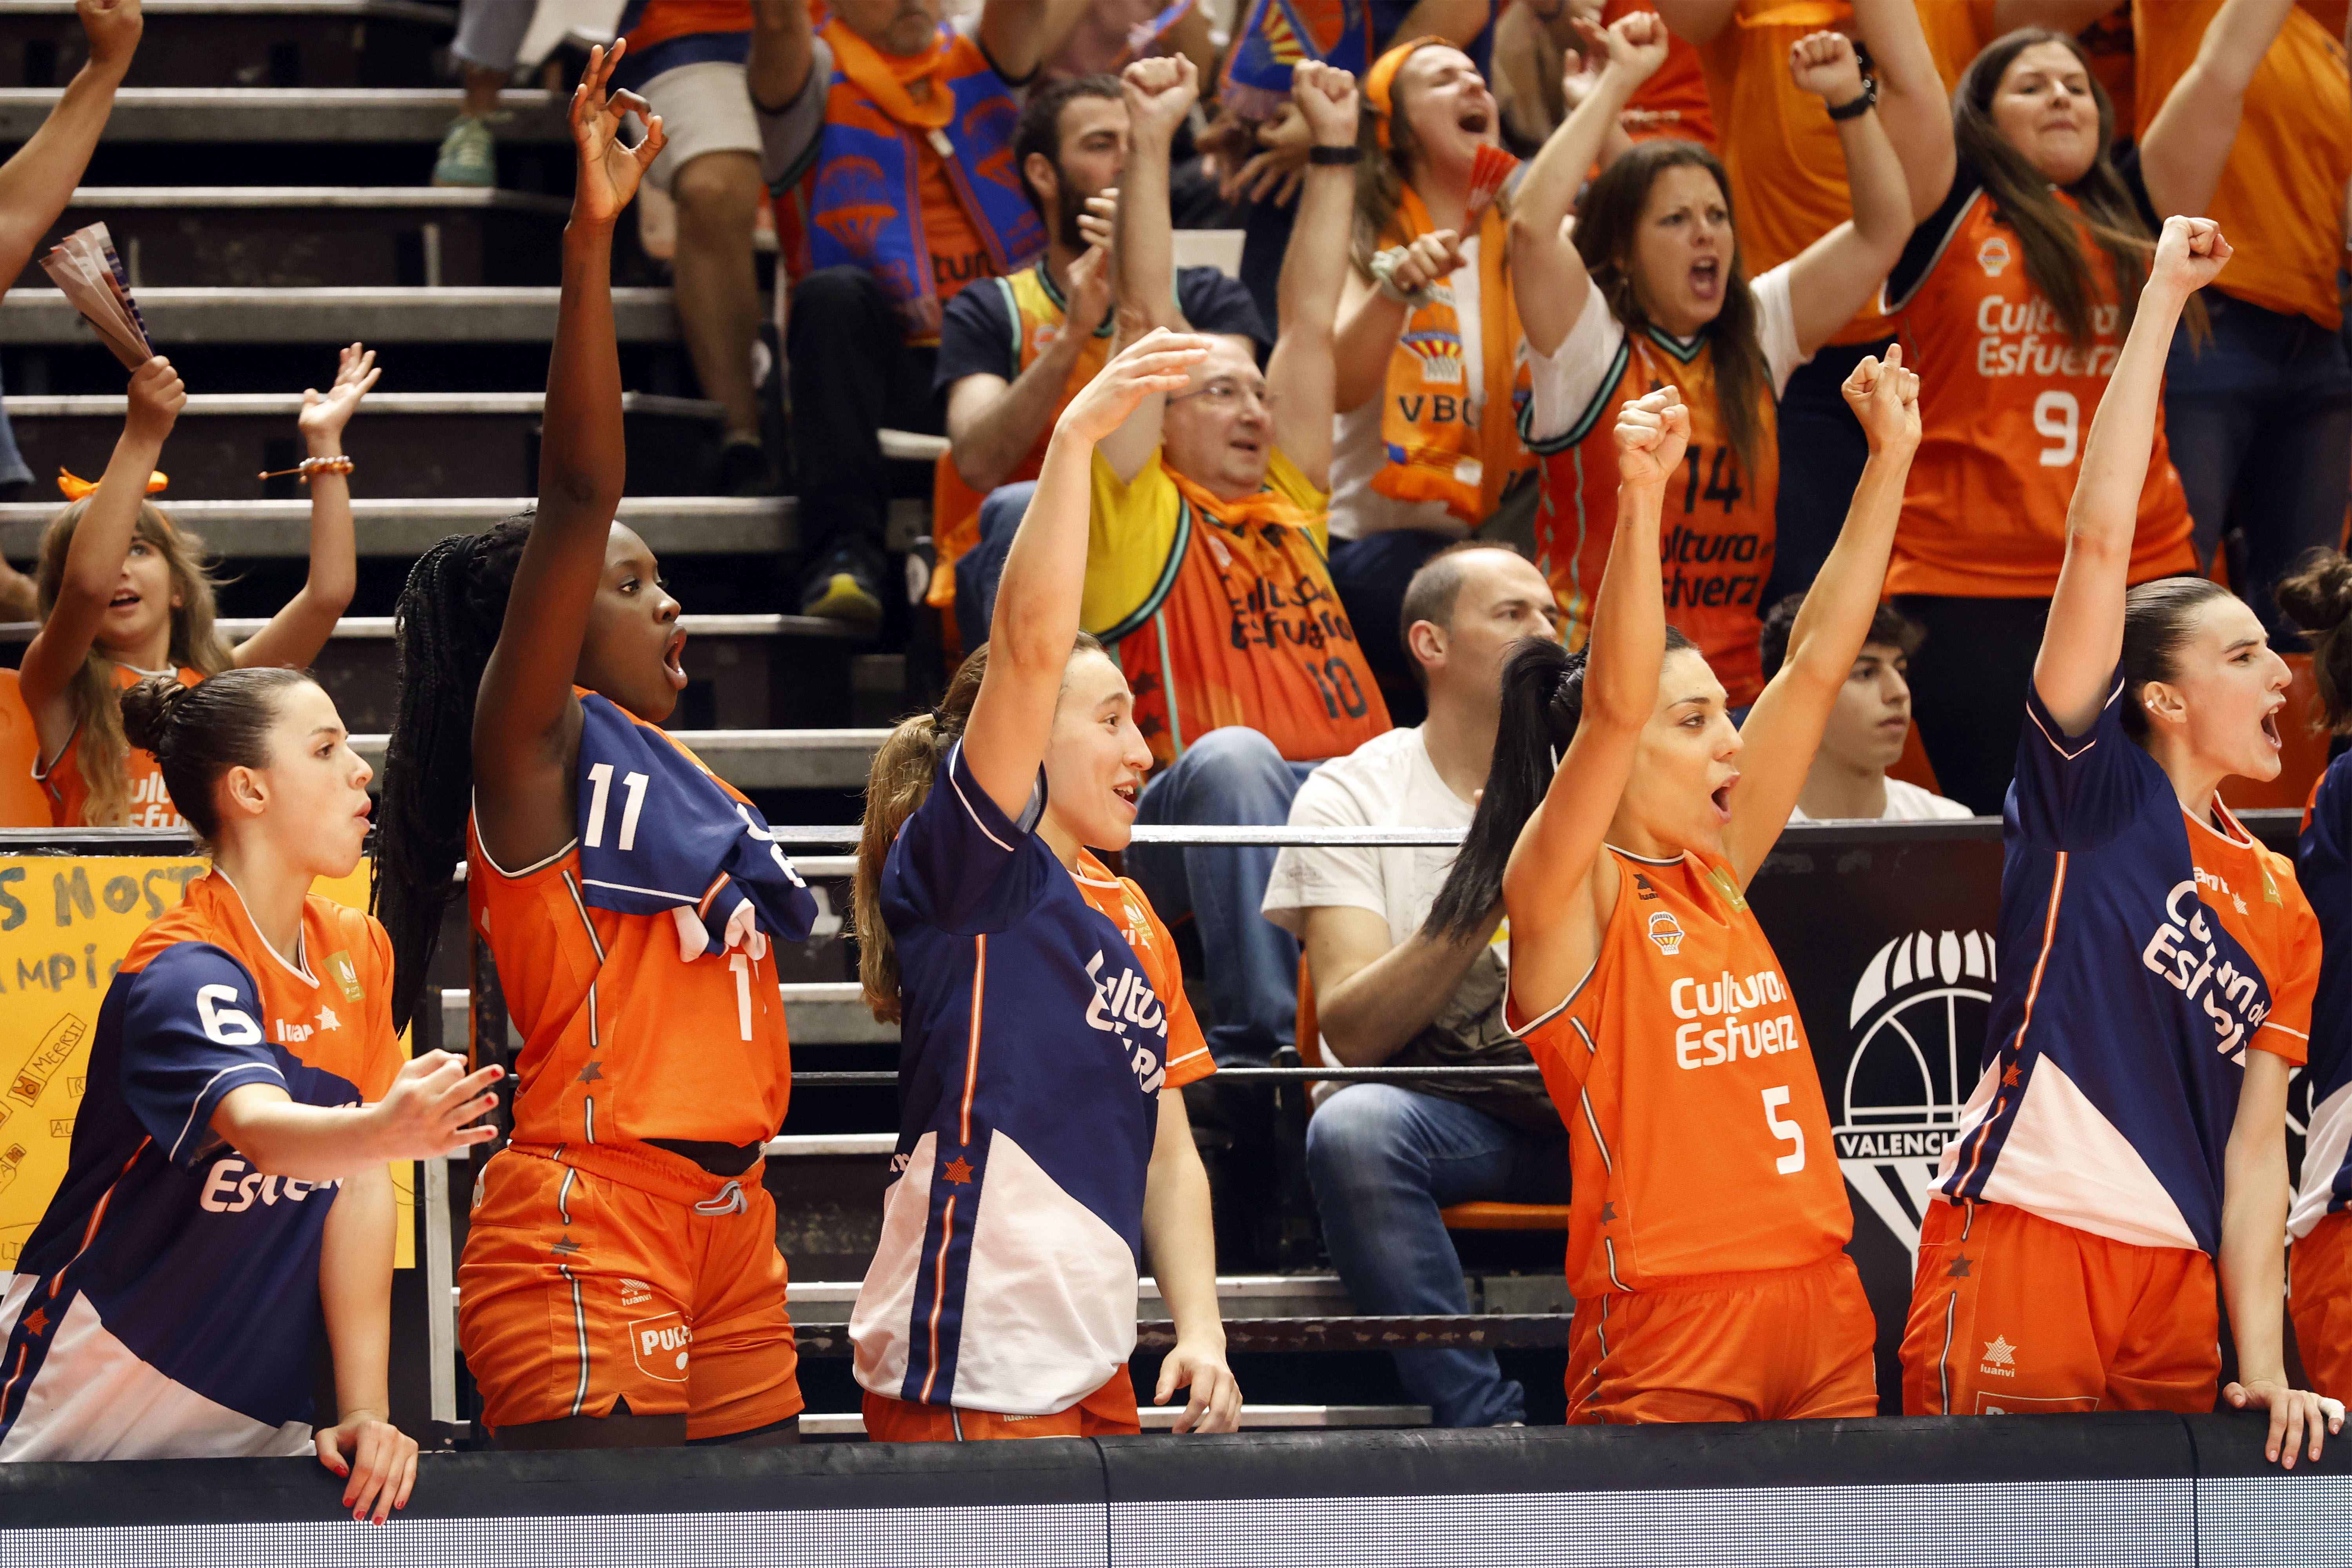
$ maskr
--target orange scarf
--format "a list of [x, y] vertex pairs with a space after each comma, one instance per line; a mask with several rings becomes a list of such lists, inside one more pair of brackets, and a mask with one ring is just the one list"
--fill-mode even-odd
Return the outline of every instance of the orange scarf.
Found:
[[1180, 493], [1195, 510], [1231, 525], [1244, 526], [1255, 530], [1271, 524], [1309, 531], [1316, 519], [1271, 485], [1265, 485], [1255, 494], [1234, 500], [1226, 500], [1166, 464], [1163, 453], [1162, 468]]
[[908, 90], [909, 84], [931, 78], [945, 59], [950, 44], [945, 29], [934, 32], [929, 48], [919, 56], [883, 55], [835, 16], [827, 20], [819, 32], [832, 48], [836, 68], [878, 108], [902, 124], [926, 131], [942, 131], [954, 116], [954, 96], [935, 83], [927, 97], [918, 100]]
[[[1465, 384], [1461, 327], [1451, 288], [1438, 284], [1429, 303], [1412, 310], [1391, 360], [1383, 393], [1381, 432], [1391, 458], [1371, 479], [1375, 492], [1404, 501], [1444, 500], [1453, 517], [1474, 528], [1494, 513], [1507, 479], [1534, 464], [1517, 437], [1515, 395], [1528, 381], [1520, 350], [1524, 338], [1509, 275], [1507, 226], [1496, 206], [1489, 205], [1478, 223], [1480, 314], [1485, 404], [1477, 426], [1467, 422], [1471, 390]], [[1418, 194], [1408, 184], [1388, 240], [1406, 244], [1436, 227]]]

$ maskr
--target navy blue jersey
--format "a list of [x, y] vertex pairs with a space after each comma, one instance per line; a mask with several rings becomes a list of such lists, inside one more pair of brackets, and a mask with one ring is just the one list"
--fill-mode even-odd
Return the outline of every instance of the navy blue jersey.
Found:
[[856, 1377], [864, 1387], [893, 1399], [1012, 1415], [1058, 1413], [1100, 1387], [1133, 1349], [1144, 1192], [1161, 1091], [1206, 1076], [1214, 1067], [1184, 994], [1173, 943], [1139, 889], [1084, 856], [1074, 876], [1034, 830], [1044, 811], [1044, 777], [1020, 823], [1008, 820], [971, 776], [959, 744], [891, 847], [879, 895], [902, 973], [901, 1125], [880, 1240], [852, 1318]]
[[2289, 1235], [2299, 1238], [2327, 1215], [2343, 1210], [2352, 1196], [2352, 754], [2334, 761], [2315, 786], [2298, 844], [2298, 876], [2315, 911], [2325, 946], [2314, 1008], [2307, 1076], [2313, 1110], [2307, 1128], [2301, 1184], [2290, 1215]]
[[299, 1454], [310, 1448], [313, 1334], [323, 1229], [339, 1187], [265, 1174], [213, 1132], [209, 1122], [226, 1095], [247, 1084], [280, 1087], [299, 1104], [344, 1107], [382, 1097], [402, 1060], [389, 1017], [390, 943], [373, 920], [314, 895], [307, 900], [300, 947], [289, 959], [275, 952], [254, 927], [234, 886], [215, 870], [135, 942], [100, 1005], [65, 1180], [25, 1246], [0, 1304], [0, 1461]]
[[2120, 674], [2090, 731], [2068, 737], [2033, 692], [2007, 803], [1997, 973], [1982, 1075], [1942, 1159], [1942, 1194], [2012, 1205], [2060, 1224], [2134, 1245], [2218, 1249], [2224, 1156], [2250, 1048], [2304, 1061], [2319, 962], [2318, 926], [2287, 859], [2262, 847], [2218, 801], [2215, 823], [2189, 816], [2161, 768], [2122, 728]]

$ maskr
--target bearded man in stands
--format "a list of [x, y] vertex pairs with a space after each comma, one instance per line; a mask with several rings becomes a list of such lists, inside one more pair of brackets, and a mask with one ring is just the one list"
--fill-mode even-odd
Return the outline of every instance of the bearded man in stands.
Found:
[[799, 606], [804, 613], [872, 622], [881, 615], [889, 479], [877, 433], [883, 427], [940, 434], [943, 423], [932, 389], [944, 307], [965, 286], [1024, 268], [1045, 250], [1047, 235], [1013, 163], [1012, 146], [1020, 107], [1013, 94], [1039, 67], [1045, 7], [1035, 0], [985, 0], [973, 37], [942, 21], [943, 0], [832, 0], [824, 26], [814, 28], [806, 0], [754, 0], [749, 79], [785, 263], [795, 279], [786, 332], [800, 527], [809, 547]]

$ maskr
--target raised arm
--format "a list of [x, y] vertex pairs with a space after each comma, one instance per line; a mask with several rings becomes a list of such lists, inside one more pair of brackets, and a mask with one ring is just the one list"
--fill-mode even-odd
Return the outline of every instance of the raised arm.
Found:
[[24, 654], [19, 671], [19, 693], [33, 716], [43, 755], [55, 757], [70, 734], [76, 719], [68, 686], [96, 638], [129, 555], [147, 482], [186, 397], [185, 387], [169, 361], [159, 356], [148, 361], [131, 377], [125, 426], [96, 490], [90, 497], [68, 551], [56, 603]]
[[131, 61], [143, 25], [139, 0], [77, 0], [77, 9], [89, 43], [89, 56], [36, 133], [0, 167], [0, 296], [17, 279], [41, 239], [65, 210], [110, 115], [114, 97]]
[[[1904, 167], [1877, 109], [1835, 123], [1847, 171], [1853, 217], [1812, 244], [1793, 261], [1790, 280], [1791, 303], [1799, 351], [1810, 356], [1868, 303], [1901, 255], [1913, 226], [1913, 211]], [[1852, 39], [1832, 30], [1809, 36], [1791, 47], [1790, 66], [1796, 86], [1835, 108], [1863, 96], [1862, 76]]]
[[2208, 25], [2196, 57], [2139, 137], [2140, 170], [2151, 203], [2159, 216], [2203, 214], [2213, 198], [2239, 130], [2247, 88], [2294, 6], [2294, 0], [2227, 0]]
[[2165, 360], [2186, 300], [2221, 271], [2231, 252], [2218, 226], [2207, 218], [2168, 217], [2127, 338], [2094, 416], [2068, 516], [2066, 550], [2033, 675], [2034, 690], [2066, 734], [2087, 732], [2109, 694], [2109, 684], [2121, 656], [2126, 591], [2140, 501], [2150, 460]]
[[1727, 850], [1743, 888], [1780, 837], [1797, 802], [1826, 725], [1878, 608], [1909, 468], [1921, 437], [1917, 375], [1903, 367], [1900, 344], [1889, 348], [1885, 361], [1864, 358], [1841, 388], [1868, 437], [1869, 453], [1837, 542], [1810, 587], [1792, 629], [1784, 663], [1753, 708], [1743, 728], [1742, 772], [1725, 837]]
[[1513, 195], [1509, 227], [1510, 260], [1521, 321], [1529, 347], [1543, 356], [1556, 353], [1581, 315], [1591, 298], [1587, 269], [1572, 240], [1570, 219], [1586, 177], [1633, 94], [1665, 61], [1669, 37], [1664, 20], [1652, 11], [1631, 12], [1605, 30], [1581, 22], [1587, 60], [1601, 64], [1591, 89], [1527, 166]]
[[[309, 576], [304, 586], [260, 631], [236, 650], [236, 661], [240, 667], [276, 666], [307, 668], [325, 646], [356, 589], [356, 548], [349, 476], [341, 472], [319, 471], [310, 474], [311, 531]], [[373, 352], [356, 342], [341, 351], [337, 377], [326, 395], [308, 387], [298, 422], [310, 458], [321, 458], [344, 455], [343, 430], [363, 396], [380, 376]]]
[[1589, 969], [1598, 951], [1601, 921], [1599, 863], [1608, 828], [1624, 792], [1641, 734], [1655, 710], [1666, 640], [1658, 537], [1666, 484], [1682, 462], [1689, 436], [1689, 415], [1675, 387], [1664, 387], [1621, 406], [1615, 431], [1620, 474], [1616, 530], [1595, 609], [1582, 683], [1581, 710], [1575, 735], [1556, 767], [1545, 796], [1522, 828], [1503, 878], [1504, 902], [1512, 924], [1511, 1002], [1518, 1017], [1534, 1018], [1558, 1005]]
[[[1924, 216], [1933, 213], [1948, 194], [1957, 166], [1951, 103], [1923, 29], [1916, 0], [1853, 0], [1855, 32], [1868, 47], [1881, 93], [1874, 115], [1899, 162], [1905, 178], [1909, 212]], [[1850, 179], [1860, 180], [1853, 141], [1843, 136]], [[1857, 189], [1854, 207], [1857, 222], [1864, 218], [1863, 197]]]
[[984, 0], [978, 28], [978, 37], [992, 65], [1010, 85], [1022, 85], [1035, 74], [1043, 59], [1046, 31], [1046, 6], [1039, 0]]
[[[514, 578], [504, 622], [480, 687], [473, 734], [476, 809], [485, 846], [503, 864], [528, 864], [557, 850], [574, 833], [571, 767], [581, 718], [572, 688], [625, 473], [621, 389], [610, 283], [613, 226], [664, 141], [661, 121], [635, 93], [607, 91], [607, 83], [626, 42], [594, 51], [569, 110], [579, 167], [572, 212], [563, 237], [562, 285], [544, 411], [538, 510]], [[634, 150], [621, 142], [621, 117], [633, 110], [646, 121], [646, 135]]]
[[[1187, 58], [1157, 57], [1130, 64], [1121, 75], [1122, 92], [1129, 113], [1129, 153], [1122, 170], [1111, 257], [1120, 348], [1136, 342], [1154, 330], [1185, 331], [1175, 298], [1170, 192], [1170, 159], [1173, 134], [1198, 96], [1198, 71]], [[1121, 426], [1100, 438], [1102, 455], [1122, 483], [1131, 480], [1160, 445], [1163, 396], [1145, 396]]]
[[1090, 469], [1095, 447], [1143, 402], [1183, 386], [1188, 368], [1207, 357], [1207, 341], [1160, 329], [1115, 356], [1072, 402], [1058, 420], [1030, 501], [1008, 553], [993, 612], [986, 671], [962, 738], [963, 753], [974, 777], [1007, 816], [1017, 819], [1026, 806], [1046, 749], [1066, 668], [1078, 632], [1087, 552], [1091, 500]]
[[1713, 43], [1738, 11], [1738, 0], [1652, 0], [1673, 33], [1700, 46]]
[[[1091, 243], [1067, 268], [1067, 305], [1061, 331], [1010, 383], [1001, 376], [979, 373], [958, 379], [950, 388], [946, 414], [951, 460], [965, 485], [983, 495], [1013, 476], [1046, 430], [1082, 349], [1089, 342], [1109, 311], [1111, 300], [1111, 247], [1107, 243]], [[1089, 206], [1115, 207], [1115, 192], [1089, 200]]]
[[[1347, 165], [1308, 165], [1299, 207], [1278, 280], [1277, 340], [1266, 368], [1276, 444], [1312, 485], [1328, 489], [1334, 401], [1334, 321], [1346, 275], [1354, 191], [1353, 170]], [[1359, 119], [1358, 92], [1351, 72], [1307, 60], [1294, 68], [1293, 96], [1318, 147], [1354, 146]]]
[[751, 6], [753, 24], [747, 69], [747, 85], [755, 106], [770, 113], [780, 113], [796, 100], [805, 85], [814, 59], [814, 31], [810, 8], [804, 0], [753, 0]]

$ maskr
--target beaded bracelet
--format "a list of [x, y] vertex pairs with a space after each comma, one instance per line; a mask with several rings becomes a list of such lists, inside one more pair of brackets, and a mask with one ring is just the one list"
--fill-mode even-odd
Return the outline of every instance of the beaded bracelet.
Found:
[[1370, 268], [1379, 291], [1389, 300], [1417, 309], [1430, 304], [1433, 293], [1427, 286], [1413, 291], [1405, 290], [1393, 281], [1393, 273], [1410, 254], [1405, 247], [1393, 247], [1377, 253], [1370, 258]]
[[354, 469], [353, 460], [344, 454], [336, 456], [306, 458], [294, 468], [284, 470], [261, 472], [257, 477], [262, 479], [297, 475], [303, 483], [309, 483], [313, 474], [327, 473], [348, 475]]

